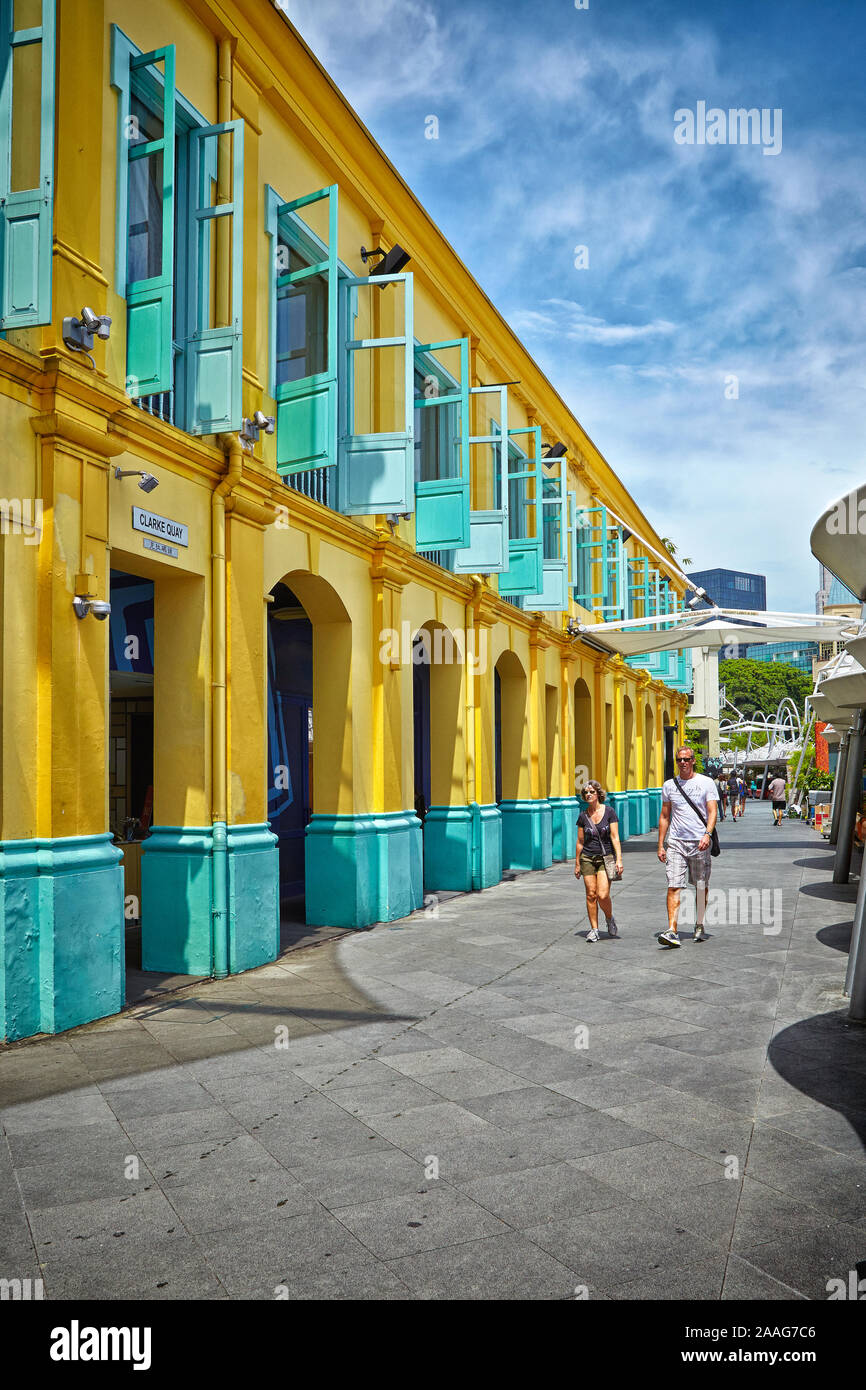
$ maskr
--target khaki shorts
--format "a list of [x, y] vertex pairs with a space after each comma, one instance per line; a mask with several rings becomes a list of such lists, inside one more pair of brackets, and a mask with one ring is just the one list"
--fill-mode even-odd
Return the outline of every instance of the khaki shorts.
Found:
[[605, 870], [605, 864], [604, 857], [600, 854], [590, 854], [582, 852], [579, 859], [579, 867], [582, 875], [597, 876], [600, 870]]

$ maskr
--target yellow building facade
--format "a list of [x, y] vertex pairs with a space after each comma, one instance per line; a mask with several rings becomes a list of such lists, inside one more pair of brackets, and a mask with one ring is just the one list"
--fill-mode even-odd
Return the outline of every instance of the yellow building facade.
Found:
[[142, 969], [181, 975], [222, 975], [264, 963], [278, 954], [281, 904], [299, 904], [309, 923], [362, 927], [410, 913], [440, 889], [475, 890], [574, 854], [577, 792], [588, 775], [609, 787], [626, 837], [656, 824], [661, 784], [687, 704], [683, 671], [666, 656], [637, 670], [566, 625], [670, 611], [683, 589], [629, 532], [665, 549], [633, 499], [282, 14], [264, 2], [201, 0], [4, 0], [6, 145], [0, 355], [0, 571], [2, 771], [0, 782], [0, 1037], [57, 1031], [121, 1009], [126, 939], [140, 923]]

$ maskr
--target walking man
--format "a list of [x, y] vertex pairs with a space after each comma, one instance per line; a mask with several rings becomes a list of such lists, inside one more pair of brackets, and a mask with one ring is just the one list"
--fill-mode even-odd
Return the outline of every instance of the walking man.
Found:
[[728, 784], [723, 771], [720, 770], [716, 779], [716, 785], [719, 801], [719, 817], [723, 822], [726, 818], [728, 790]]
[[732, 821], [736, 823], [739, 800], [739, 781], [735, 770], [732, 770], [728, 778], [728, 792]]
[[696, 891], [696, 924], [694, 942], [706, 940], [703, 925], [711, 867], [711, 838], [718, 812], [718, 793], [713, 779], [694, 772], [694, 750], [682, 746], [675, 755], [679, 775], [665, 781], [658, 831], [658, 859], [666, 866], [668, 931], [658, 935], [659, 944], [675, 949], [681, 945], [677, 928], [681, 890], [688, 883], [694, 884]]
[[786, 805], [786, 782], [782, 776], [777, 775], [770, 783], [768, 789], [768, 795], [772, 801], [773, 819], [776, 826], [781, 825]]

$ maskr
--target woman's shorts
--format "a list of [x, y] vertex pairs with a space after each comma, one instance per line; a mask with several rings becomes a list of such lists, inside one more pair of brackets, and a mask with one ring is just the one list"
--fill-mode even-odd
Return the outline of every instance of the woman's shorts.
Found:
[[579, 863], [580, 870], [582, 875], [597, 876], [598, 872], [605, 869], [604, 857], [599, 854], [588, 854], [584, 852], [580, 854]]

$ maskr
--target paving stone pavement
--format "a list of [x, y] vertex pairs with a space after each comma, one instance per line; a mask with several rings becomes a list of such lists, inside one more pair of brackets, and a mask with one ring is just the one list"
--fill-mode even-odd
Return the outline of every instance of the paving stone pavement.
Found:
[[0, 1050], [0, 1278], [41, 1278], [48, 1299], [572, 1299], [583, 1289], [591, 1299], [826, 1299], [828, 1278], [844, 1278], [866, 1258], [866, 1030], [847, 1024], [842, 990], [856, 887], [832, 886], [832, 850], [796, 821], [773, 828], [768, 807], [749, 804], [743, 823], [722, 825], [723, 856], [714, 862], [708, 940], [667, 951], [653, 937], [663, 927], [664, 879], [652, 834], [626, 842], [624, 881], [613, 890], [621, 939], [587, 944], [583, 892], [568, 864], [520, 877], [479, 894], [447, 897], [410, 918], [299, 951], [244, 976], [196, 984], [99, 1024]]

